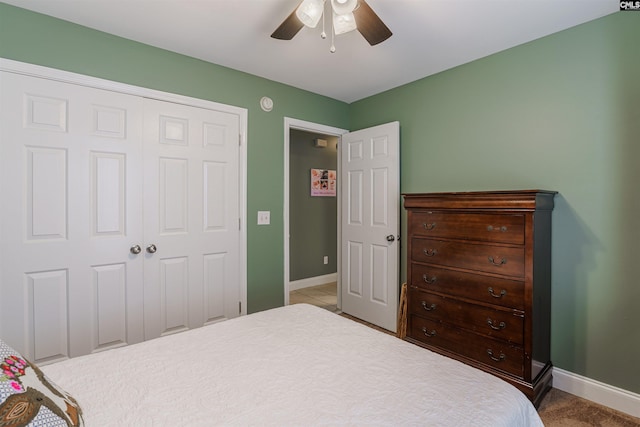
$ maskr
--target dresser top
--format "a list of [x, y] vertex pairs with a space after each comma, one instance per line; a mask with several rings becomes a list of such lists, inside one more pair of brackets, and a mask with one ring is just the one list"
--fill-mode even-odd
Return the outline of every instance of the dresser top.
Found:
[[553, 199], [557, 192], [545, 190], [532, 189], [532, 190], [453, 192], [429, 193], [403, 193], [405, 208], [444, 209], [496, 209], [519, 210], [552, 210], [554, 205]]

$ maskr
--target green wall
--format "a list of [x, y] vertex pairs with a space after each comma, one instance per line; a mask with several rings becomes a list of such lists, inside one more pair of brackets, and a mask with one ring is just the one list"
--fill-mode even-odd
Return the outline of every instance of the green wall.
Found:
[[[218, 102], [248, 109], [248, 231], [248, 264], [247, 281], [248, 313], [284, 305], [283, 245], [283, 184], [284, 176], [283, 162], [284, 116], [340, 128], [348, 128], [348, 104], [244, 73], [128, 40], [50, 17], [0, 3], [0, 57], [41, 65], [149, 88]], [[257, 227], [257, 210], [271, 210], [271, 225]], [[258, 107], [261, 96], [270, 96], [274, 102], [274, 110], [267, 114]]]
[[[291, 130], [290, 135], [289, 213], [290, 233], [290, 281], [337, 273], [337, 197], [311, 197], [310, 192], [310, 169], [320, 169], [337, 170], [337, 137], [323, 135], [297, 130]], [[315, 138], [325, 139], [328, 143], [327, 148], [315, 148], [314, 143]], [[328, 256], [329, 264], [323, 264], [323, 256]]]
[[637, 184], [640, 180], [640, 13], [619, 12], [599, 19], [354, 103], [351, 107], [351, 130], [396, 120], [401, 124], [401, 191], [407, 192], [460, 191], [539, 188], [558, 191], [553, 215], [552, 292], [552, 361], [557, 367], [637, 393], [640, 389], [640, 280], [636, 262], [640, 262], [640, 196]]

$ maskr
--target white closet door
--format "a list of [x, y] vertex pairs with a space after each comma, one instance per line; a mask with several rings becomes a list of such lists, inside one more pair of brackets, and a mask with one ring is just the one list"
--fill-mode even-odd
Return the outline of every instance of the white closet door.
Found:
[[143, 320], [142, 255], [131, 254], [130, 247], [142, 243], [142, 174], [140, 169], [142, 144], [142, 98], [10, 73], [0, 73], [1, 131], [1, 196], [3, 200], [1, 227], [0, 333], [7, 342], [35, 362], [46, 362], [140, 341], [143, 337]]
[[239, 145], [239, 117], [234, 114], [146, 99], [144, 108], [145, 194], [144, 204], [145, 216], [145, 339], [151, 338], [238, 316], [240, 299], [239, 284], [239, 204], [238, 191]]

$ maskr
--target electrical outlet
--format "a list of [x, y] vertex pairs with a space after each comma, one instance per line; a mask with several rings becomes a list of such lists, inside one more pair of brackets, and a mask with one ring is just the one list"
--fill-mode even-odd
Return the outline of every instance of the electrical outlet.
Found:
[[270, 211], [258, 211], [257, 218], [257, 224], [260, 225], [269, 225], [270, 223]]
[[325, 265], [327, 265], [329, 261], [328, 258], [328, 256], [324, 256], [323, 261]]

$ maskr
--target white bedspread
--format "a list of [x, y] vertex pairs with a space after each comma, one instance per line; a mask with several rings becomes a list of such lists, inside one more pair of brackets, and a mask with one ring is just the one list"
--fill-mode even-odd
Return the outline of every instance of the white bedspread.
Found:
[[486, 373], [310, 305], [298, 304], [254, 314], [130, 346], [56, 363], [42, 368], [46, 375], [76, 398], [83, 410], [87, 427], [120, 426], [184, 426], [251, 425], [304, 426], [315, 425], [402, 426], [543, 426], [535, 409], [522, 393], [507, 383]]

